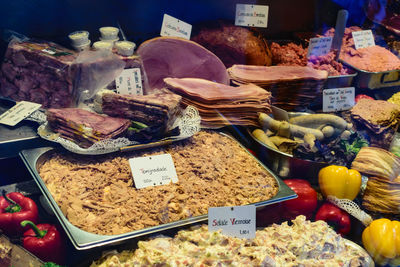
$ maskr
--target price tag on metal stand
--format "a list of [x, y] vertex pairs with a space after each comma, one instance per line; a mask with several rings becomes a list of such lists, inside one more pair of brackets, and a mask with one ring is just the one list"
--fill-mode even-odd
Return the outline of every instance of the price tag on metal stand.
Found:
[[255, 238], [256, 228], [256, 207], [253, 205], [248, 205], [244, 206], [224, 207], [213, 207], [208, 209], [208, 231], [216, 231], [221, 229], [223, 234], [235, 237], [248, 239]]
[[129, 162], [133, 177], [134, 182], [137, 189], [146, 188], [144, 187], [163, 185], [171, 183], [177, 183], [178, 179], [176, 171], [173, 160], [170, 154], [163, 154], [159, 155], [133, 158], [129, 159]]
[[269, 6], [263, 5], [236, 4], [235, 26], [239, 26], [258, 27], [267, 28], [268, 22], [268, 16]]
[[0, 115], [0, 123], [5, 125], [14, 126], [21, 121], [26, 118], [41, 107], [41, 104], [26, 101], [23, 101], [19, 102], [14, 106]]
[[348, 87], [346, 88], [327, 89], [323, 90], [323, 112], [333, 112], [338, 111], [347, 110], [351, 108], [355, 105], [355, 88], [353, 87]]
[[332, 37], [324, 37], [320, 38], [311, 38], [310, 40], [310, 44], [309, 44], [307, 57], [309, 57], [312, 55], [316, 56], [320, 56], [328, 54], [331, 48], [332, 42]]
[[116, 85], [116, 89], [117, 93], [121, 94], [138, 95], [143, 95], [142, 79], [141, 78], [140, 68], [132, 68], [130, 69], [124, 69], [120, 75], [115, 79]]
[[163, 36], [171, 36], [184, 38], [189, 40], [191, 35], [192, 25], [189, 24], [183, 21], [173, 17], [166, 14], [164, 14], [161, 30], [160, 35]]
[[362, 31], [358, 31], [352, 32], [352, 34], [355, 46], [356, 49], [369, 47], [375, 45], [374, 37], [371, 30], [366, 30]]

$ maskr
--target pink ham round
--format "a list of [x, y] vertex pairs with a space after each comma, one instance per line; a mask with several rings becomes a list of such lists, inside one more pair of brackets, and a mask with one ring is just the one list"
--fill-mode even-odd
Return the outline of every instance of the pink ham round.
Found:
[[229, 84], [229, 77], [225, 67], [221, 60], [214, 54], [197, 43], [182, 38], [172, 37], [158, 37], [146, 41], [139, 46], [137, 53], [141, 56], [148, 79], [149, 83], [150, 91], [163, 88], [165, 85], [163, 79], [167, 77], [180, 78], [201, 78], [223, 84]]

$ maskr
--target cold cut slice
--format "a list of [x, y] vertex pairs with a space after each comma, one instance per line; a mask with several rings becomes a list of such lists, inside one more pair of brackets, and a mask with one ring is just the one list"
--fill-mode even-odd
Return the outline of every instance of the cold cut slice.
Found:
[[181, 38], [173, 37], [157, 37], [149, 40], [141, 44], [136, 52], [141, 56], [148, 79], [149, 83], [150, 91], [161, 89], [164, 85], [163, 79], [167, 77], [182, 78], [200, 78], [224, 84], [229, 84], [229, 78], [225, 67], [221, 60], [211, 52], [195, 42]]
[[46, 113], [48, 122], [53, 130], [58, 133], [64, 138], [78, 143], [82, 147], [88, 147], [98, 141], [115, 137], [123, 133], [130, 125], [130, 121], [126, 119], [109, 117], [85, 110], [77, 108], [68, 108], [56, 109], [50, 108]]
[[258, 126], [258, 112], [271, 112], [270, 106], [271, 100], [271, 94], [267, 91], [253, 84], [243, 85], [238, 87], [234, 87], [205, 80], [196, 78], [165, 78], [164, 80], [168, 89], [182, 96], [182, 103], [185, 105], [191, 105], [197, 108], [201, 117], [201, 125], [206, 128], [218, 128], [231, 124], [247, 126]]
[[322, 92], [322, 88], [328, 77], [328, 72], [324, 70], [316, 70], [310, 67], [300, 66], [261, 66], [235, 65], [227, 70], [233, 83], [239, 85], [250, 83], [253, 83], [271, 92], [273, 97], [273, 105], [289, 111], [301, 111], [306, 109], [316, 98], [321, 96]]
[[181, 96], [174, 94], [169, 91], [164, 89], [156, 93], [148, 95], [137, 96], [131, 95], [121, 95], [114, 93], [107, 93], [102, 96], [102, 109], [105, 114], [116, 117], [121, 117], [140, 122], [150, 126], [157, 126], [161, 127], [160, 129], [166, 130], [173, 122], [180, 110]]

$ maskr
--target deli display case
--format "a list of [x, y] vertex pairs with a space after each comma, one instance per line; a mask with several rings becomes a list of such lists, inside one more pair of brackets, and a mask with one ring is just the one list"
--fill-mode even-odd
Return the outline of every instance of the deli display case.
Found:
[[399, 2], [370, 0], [356, 1], [326, 0], [289, 1], [268, 0], [116, 1], [26, 1], [18, 0], [0, 4], [0, 168], [0, 266], [324, 266], [400, 266], [400, 204], [400, 133], [400, 103]]

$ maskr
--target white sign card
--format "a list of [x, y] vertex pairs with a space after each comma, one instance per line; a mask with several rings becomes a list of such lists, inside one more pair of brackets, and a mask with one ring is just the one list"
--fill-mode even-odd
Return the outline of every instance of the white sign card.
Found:
[[241, 26], [258, 27], [267, 28], [268, 22], [268, 16], [269, 6], [263, 5], [238, 4], [236, 5], [235, 24], [237, 26]]
[[191, 35], [192, 25], [189, 24], [183, 21], [168, 15], [169, 14], [164, 14], [161, 30], [160, 35], [162, 36], [166, 36], [181, 37], [189, 40]]
[[253, 205], [248, 205], [244, 206], [224, 207], [212, 207], [208, 209], [208, 231], [216, 231], [222, 229], [223, 234], [235, 237], [248, 239], [255, 238], [256, 228], [256, 207]]
[[170, 154], [163, 154], [159, 155], [133, 158], [129, 159], [129, 162], [132, 173], [135, 186], [138, 189], [144, 188], [150, 186], [155, 186], [178, 182], [178, 179], [176, 171], [173, 160]]
[[140, 68], [132, 68], [130, 69], [124, 69], [120, 75], [115, 79], [116, 85], [116, 89], [117, 93], [121, 94], [138, 95], [143, 95], [142, 79], [141, 76]]
[[0, 123], [5, 125], [14, 126], [21, 121], [26, 118], [41, 107], [41, 104], [25, 101], [20, 101], [14, 106], [0, 115]]
[[308, 48], [308, 52], [307, 57], [309, 57], [312, 55], [316, 56], [320, 56], [328, 54], [331, 48], [332, 42], [333, 37], [323, 37], [319, 38], [311, 38], [310, 41]]
[[371, 30], [365, 30], [361, 31], [358, 31], [352, 32], [352, 34], [355, 46], [356, 49], [369, 47], [375, 45], [374, 37]]
[[323, 91], [323, 112], [331, 112], [338, 111], [347, 110], [351, 108], [355, 105], [355, 88], [353, 87], [347, 87], [347, 88], [325, 89]]

